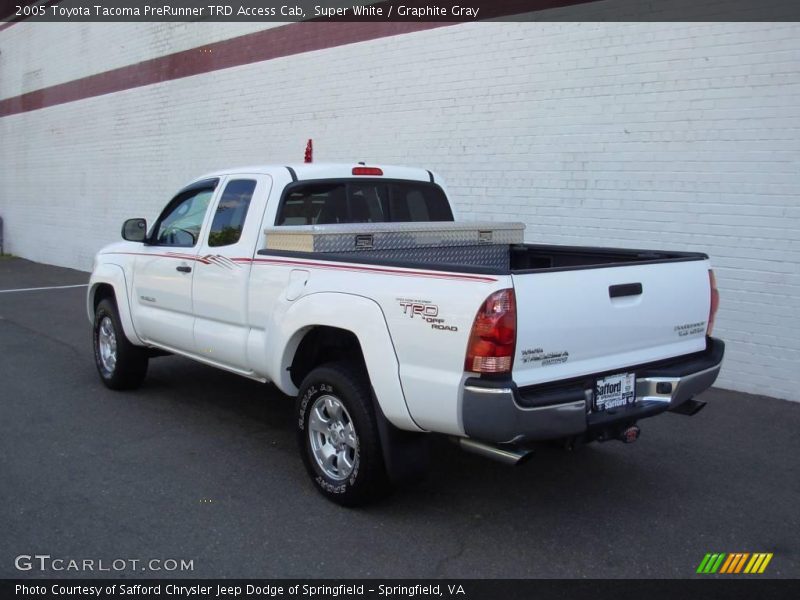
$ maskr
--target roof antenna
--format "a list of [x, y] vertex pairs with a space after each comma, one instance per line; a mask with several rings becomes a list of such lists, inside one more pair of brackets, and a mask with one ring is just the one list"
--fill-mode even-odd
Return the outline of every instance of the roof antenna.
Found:
[[304, 159], [304, 163], [313, 163], [313, 140], [308, 138], [307, 144], [305, 150]]

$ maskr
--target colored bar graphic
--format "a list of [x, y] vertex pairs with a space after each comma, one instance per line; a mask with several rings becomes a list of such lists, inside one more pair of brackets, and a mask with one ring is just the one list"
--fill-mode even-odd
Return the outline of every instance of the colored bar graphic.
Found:
[[729, 564], [727, 564], [727, 568], [722, 568], [719, 573], [733, 573], [738, 565], [742, 555], [741, 553], [733, 553], [729, 555]]
[[696, 571], [696, 573], [705, 573], [705, 568], [708, 562], [710, 561], [711, 555], [710, 553], [707, 553], [701, 562]]
[[760, 567], [758, 571], [759, 574], [763, 573], [771, 560], [773, 556], [773, 553], [770, 553], [766, 554], [765, 558]]
[[763, 574], [774, 553], [707, 553], [697, 568], [696, 573], [701, 574], [713, 574], [717, 573], [722, 574]]
[[716, 573], [721, 565], [726, 556], [726, 554], [725, 553], [721, 553], [714, 564], [711, 566], [710, 573]]
[[723, 564], [720, 570], [720, 573], [728, 573], [735, 562], [738, 555], [736, 554], [729, 554], [727, 560]]
[[747, 574], [757, 572], [757, 569], [763, 559], [763, 555], [758, 553], [754, 553], [751, 558], [744, 571]]
[[709, 558], [704, 567], [701, 573], [711, 573], [714, 566], [720, 556], [717, 552], [709, 555], [708, 554]]
[[741, 555], [741, 559], [737, 563], [735, 571], [731, 571], [736, 573], [740, 573], [747, 559], [750, 555], [749, 553], [745, 553]]

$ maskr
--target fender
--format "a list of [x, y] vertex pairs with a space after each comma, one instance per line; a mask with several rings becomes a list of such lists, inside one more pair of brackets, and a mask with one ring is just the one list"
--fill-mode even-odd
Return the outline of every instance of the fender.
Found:
[[273, 381], [285, 394], [296, 395], [298, 390], [292, 381], [288, 371], [300, 342], [307, 331], [313, 326], [331, 326], [350, 331], [357, 337], [363, 353], [371, 383], [381, 411], [389, 422], [402, 430], [421, 431], [410, 415], [403, 392], [399, 375], [399, 364], [384, 315], [379, 305], [371, 299], [353, 294], [330, 292], [308, 294], [293, 302], [283, 314], [274, 314], [273, 335], [267, 335], [268, 342], [266, 351], [269, 373], [275, 375]]
[[121, 323], [125, 334], [129, 341], [136, 345], [145, 346], [144, 342], [141, 341], [136, 333], [131, 314], [127, 284], [124, 270], [121, 266], [111, 263], [104, 263], [99, 265], [94, 269], [90, 279], [87, 297], [87, 312], [90, 322], [94, 323], [94, 307], [93, 303], [97, 287], [101, 284], [107, 284], [113, 287]]

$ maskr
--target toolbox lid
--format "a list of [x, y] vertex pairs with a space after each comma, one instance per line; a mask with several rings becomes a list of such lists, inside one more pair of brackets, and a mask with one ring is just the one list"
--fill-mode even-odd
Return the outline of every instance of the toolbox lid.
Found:
[[404, 249], [411, 248], [513, 244], [523, 243], [525, 224], [517, 222], [460, 222], [416, 222], [336, 224], [289, 226], [275, 226], [264, 229], [266, 249], [271, 250], [336, 253], [354, 251]]

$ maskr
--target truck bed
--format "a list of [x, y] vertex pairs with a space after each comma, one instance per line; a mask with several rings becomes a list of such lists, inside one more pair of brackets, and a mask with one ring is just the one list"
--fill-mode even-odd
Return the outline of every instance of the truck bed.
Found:
[[[513, 362], [513, 379], [517, 386], [531, 386], [598, 373], [620, 371], [633, 364], [663, 360], [704, 350], [709, 306], [709, 280], [707, 256], [701, 253], [614, 248], [579, 247], [522, 243], [522, 224], [469, 223], [421, 224], [379, 223], [265, 230], [267, 247], [258, 254], [297, 260], [310, 266], [324, 261], [374, 268], [358, 269], [372, 277], [386, 269], [401, 270], [419, 269], [422, 277], [432, 272], [486, 276], [514, 291], [516, 307], [516, 353]], [[475, 313], [479, 305], [454, 311], [451, 293], [455, 288], [449, 281], [447, 286], [434, 290], [429, 282], [425, 295], [412, 296], [437, 304], [437, 312], [446, 304], [447, 315]], [[399, 294], [410, 295], [408, 283], [397, 285], [385, 280], [372, 293], [389, 313]]]
[[702, 253], [597, 247], [579, 247], [552, 245], [523, 244], [509, 246], [509, 270], [513, 274], [542, 270], [564, 270], [594, 268], [632, 264], [645, 264], [694, 260], [704, 260], [709, 257]]
[[[516, 353], [513, 365], [513, 381], [519, 386], [533, 386], [598, 373], [624, 371], [629, 365], [653, 362], [702, 351], [706, 348], [705, 335], [709, 309], [709, 281], [707, 256], [702, 253], [530, 244], [488, 244], [482, 245], [412, 248], [339, 252], [306, 252], [263, 249], [258, 254], [299, 260], [310, 265], [326, 262], [374, 266], [365, 273], [379, 272], [381, 267], [500, 277], [507, 287], [513, 287], [517, 306]], [[387, 311], [391, 311], [392, 300], [409, 288], [386, 282], [386, 289], [376, 294]], [[448, 298], [448, 289], [442, 288], [424, 295], [438, 303]]]
[[482, 246], [462, 246], [407, 248], [399, 250], [375, 250], [344, 252], [321, 252], [263, 249], [257, 254], [350, 263], [457, 272], [505, 275], [598, 268], [617, 266], [653, 264], [708, 259], [706, 254], [694, 252], [662, 251], [618, 248], [578, 247], [536, 244], [494, 244]]
[[349, 263], [353, 262], [410, 268], [435, 269], [459, 272], [477, 271], [501, 275], [518, 274], [529, 272], [595, 268], [633, 264], [707, 259], [705, 254], [668, 251], [530, 244], [523, 243], [524, 223], [488, 222], [423, 222], [357, 223], [302, 226], [279, 226], [266, 228], [262, 254], [294, 256]]

